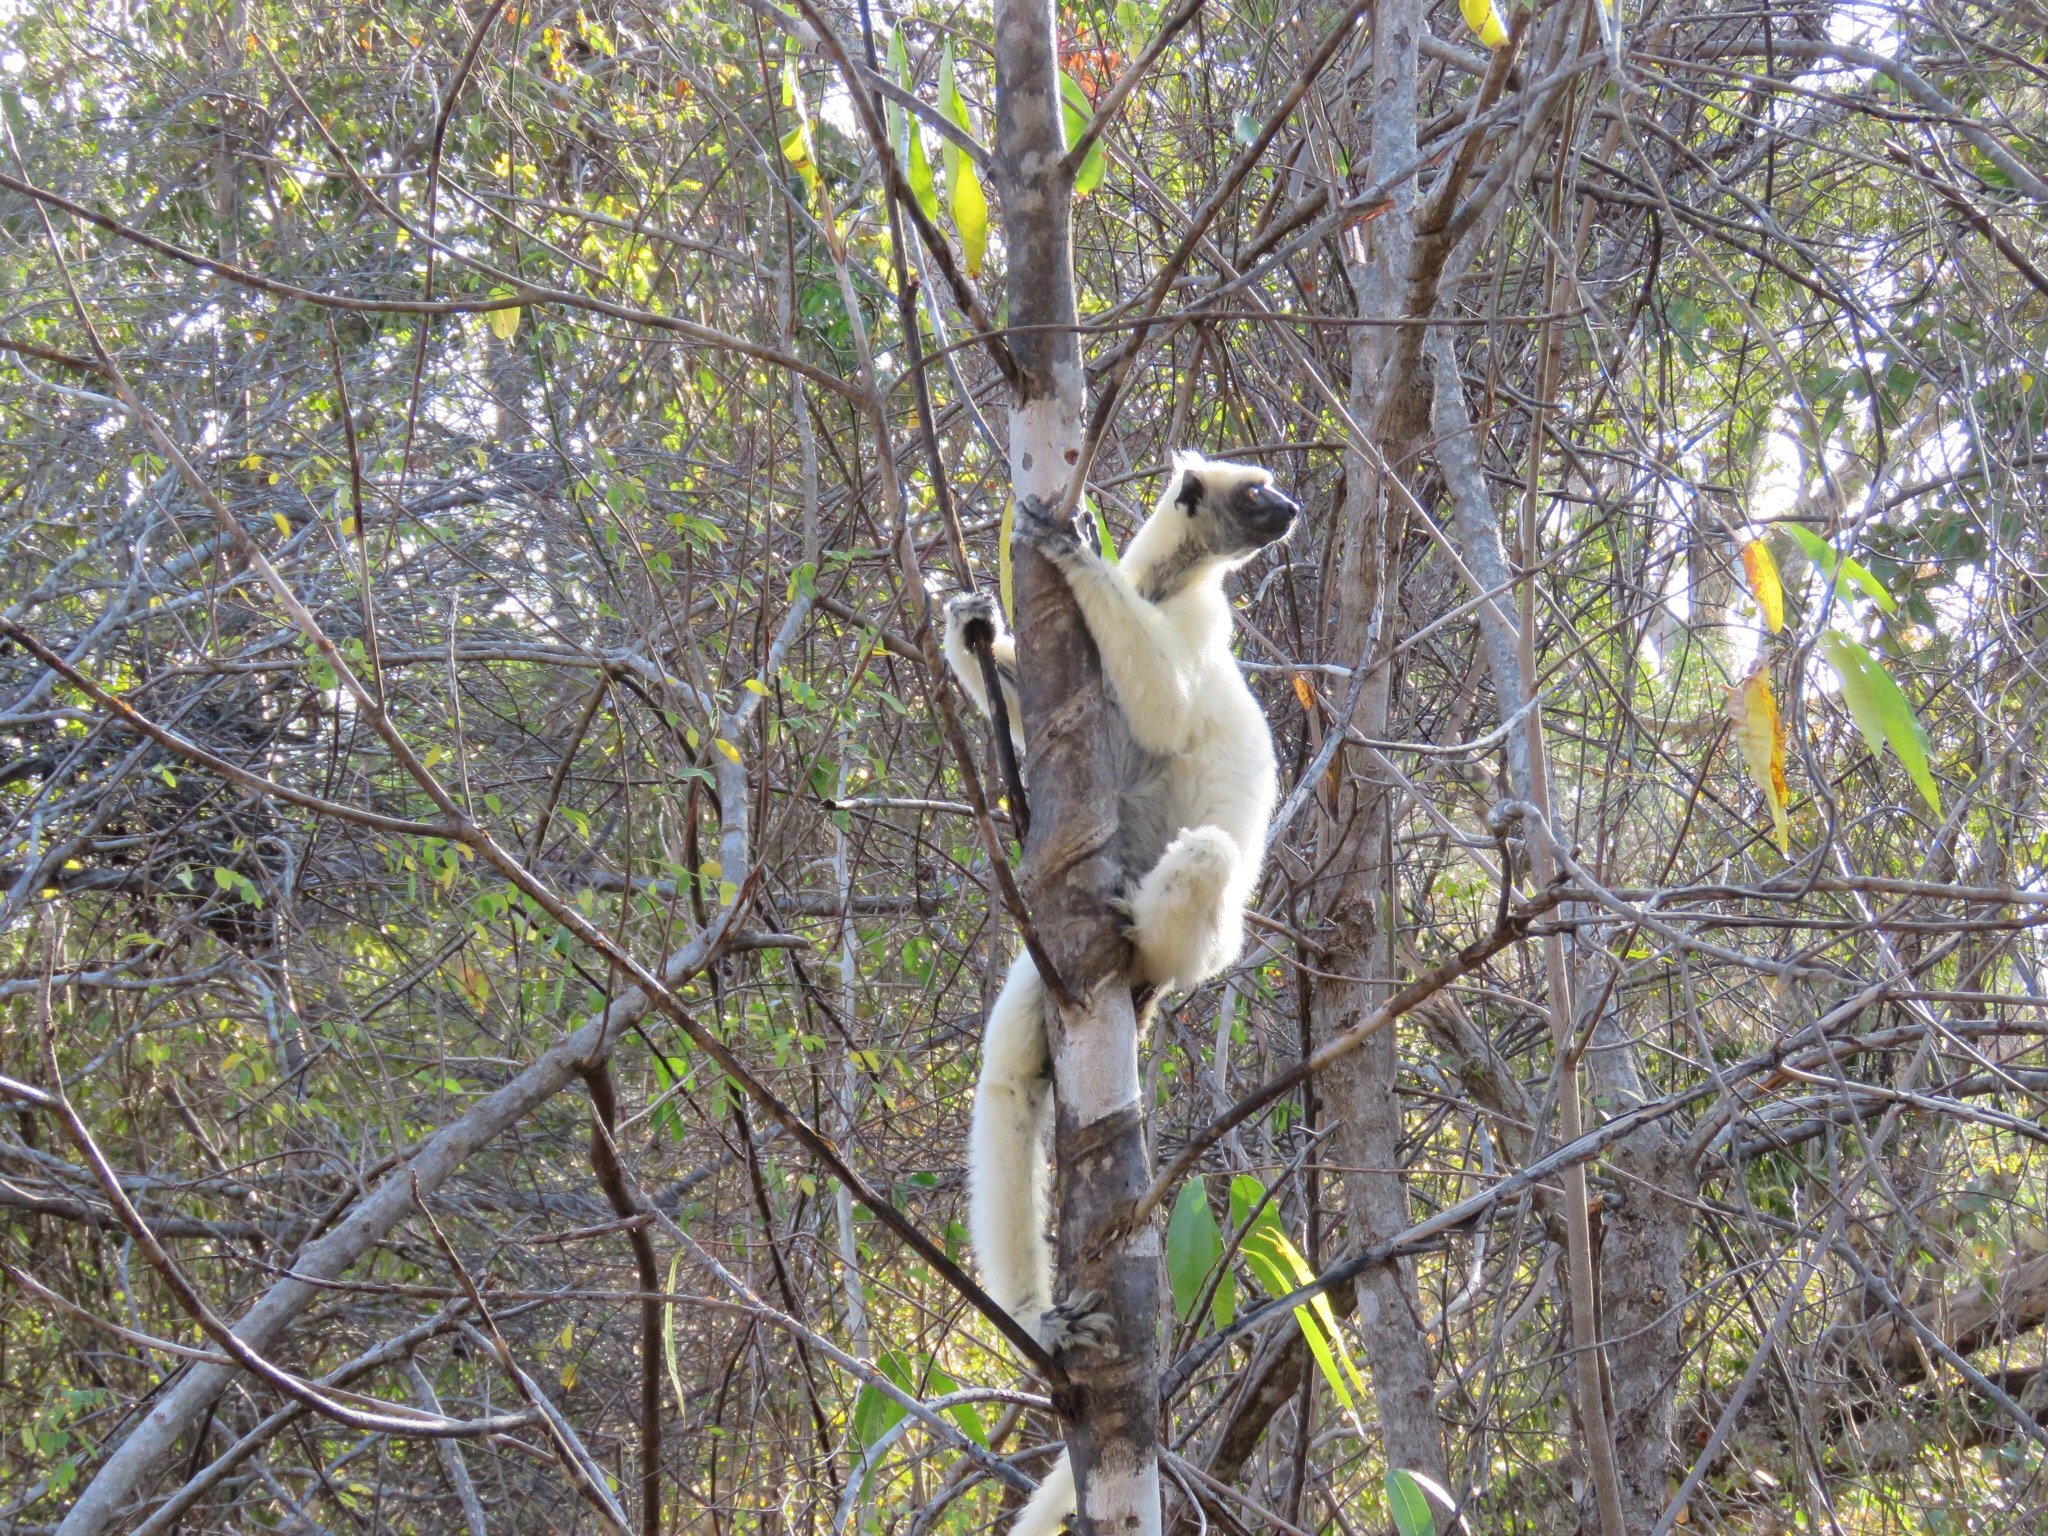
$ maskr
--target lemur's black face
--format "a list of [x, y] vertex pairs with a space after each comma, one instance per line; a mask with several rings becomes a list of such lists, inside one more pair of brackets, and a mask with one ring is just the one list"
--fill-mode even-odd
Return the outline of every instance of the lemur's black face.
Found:
[[1297, 503], [1273, 487], [1269, 480], [1248, 478], [1219, 484], [1220, 477], [1191, 472], [1184, 474], [1177, 500], [1190, 516], [1209, 519], [1208, 535], [1212, 543], [1233, 554], [1253, 552], [1288, 536], [1301, 509]]

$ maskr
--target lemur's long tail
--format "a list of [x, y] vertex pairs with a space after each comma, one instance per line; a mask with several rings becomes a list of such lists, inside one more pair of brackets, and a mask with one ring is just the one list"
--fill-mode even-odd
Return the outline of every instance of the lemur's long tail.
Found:
[[1050, 1302], [1051, 1256], [1045, 1234], [1048, 1177], [1044, 1144], [1051, 1118], [1051, 1092], [1042, 983], [1028, 955], [1019, 954], [989, 1015], [972, 1118], [969, 1155], [969, 1229], [988, 1293], [1029, 1329], [1037, 1329]]
[[1010, 1536], [1055, 1536], [1061, 1525], [1076, 1510], [1076, 1492], [1069, 1455], [1062, 1451], [1054, 1467], [1040, 1485], [1010, 1530]]

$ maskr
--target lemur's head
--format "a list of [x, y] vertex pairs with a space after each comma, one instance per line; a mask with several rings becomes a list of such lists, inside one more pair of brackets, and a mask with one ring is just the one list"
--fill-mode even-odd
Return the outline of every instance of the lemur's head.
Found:
[[1170, 503], [1189, 519], [1192, 541], [1214, 556], [1235, 563], [1288, 536], [1301, 509], [1297, 503], [1274, 488], [1272, 475], [1262, 467], [1207, 459], [1196, 453], [1185, 451], [1176, 454], [1162, 507]]
[[1207, 459], [1192, 451], [1176, 452], [1155, 510], [1121, 556], [1126, 572], [1146, 597], [1157, 603], [1194, 588], [1208, 588], [1219, 584], [1223, 575], [1248, 561], [1259, 551], [1287, 537], [1300, 511], [1298, 504], [1274, 488], [1271, 473], [1257, 466]]

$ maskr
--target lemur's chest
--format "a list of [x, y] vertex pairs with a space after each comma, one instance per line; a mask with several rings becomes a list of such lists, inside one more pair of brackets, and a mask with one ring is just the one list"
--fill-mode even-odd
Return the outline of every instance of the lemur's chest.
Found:
[[1119, 732], [1120, 847], [1125, 868], [1140, 872], [1152, 865], [1175, 834], [1190, 826], [1215, 825], [1248, 845], [1262, 842], [1275, 796], [1276, 765], [1267, 721], [1234, 665], [1196, 690], [1188, 748], [1172, 755], [1149, 753]]

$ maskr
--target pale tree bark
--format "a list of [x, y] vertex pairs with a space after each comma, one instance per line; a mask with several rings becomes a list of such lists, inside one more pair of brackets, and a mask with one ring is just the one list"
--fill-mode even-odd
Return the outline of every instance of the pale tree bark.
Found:
[[[1142, 1535], [1160, 1530], [1157, 1419], [1159, 1237], [1153, 1222], [1123, 1232], [1120, 1219], [1149, 1185], [1134, 1015], [1126, 979], [1127, 949], [1107, 900], [1118, 892], [1115, 733], [1124, 729], [1103, 691], [1097, 652], [1062, 576], [1021, 544], [1015, 550], [1020, 683], [1032, 808], [1024, 887], [1035, 925], [1060, 976], [1047, 995], [1057, 1105], [1059, 1272], [1067, 1294], [1096, 1293], [1115, 1320], [1113, 1342], [1069, 1355], [1069, 1380], [1054, 1391], [1078, 1486], [1080, 1529]], [[1018, 374], [1009, 425], [1012, 492], [1059, 506], [1082, 448], [1085, 381], [1080, 359], [1070, 248], [1072, 177], [1066, 158], [1051, 0], [1001, 0], [995, 10], [997, 101], [995, 165], [1007, 246], [1009, 316]]]

